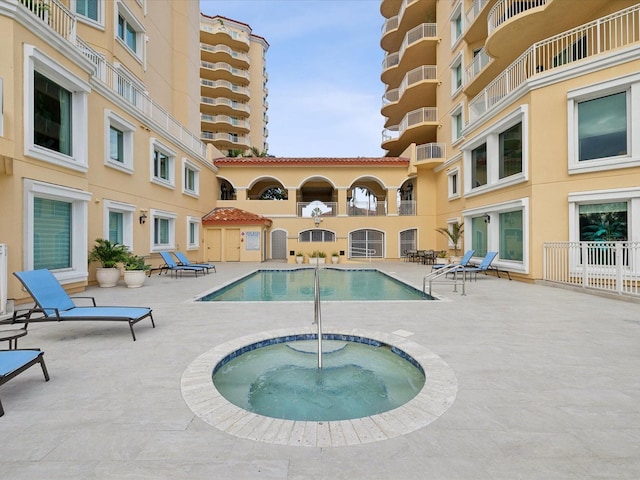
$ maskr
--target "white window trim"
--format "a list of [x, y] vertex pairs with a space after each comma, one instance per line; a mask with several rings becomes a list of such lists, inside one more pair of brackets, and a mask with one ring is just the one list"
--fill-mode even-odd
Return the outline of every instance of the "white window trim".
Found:
[[3, 84], [3, 78], [0, 77], [0, 137], [4, 136], [3, 130], [4, 120], [4, 110], [3, 91], [4, 93]]
[[[175, 224], [177, 217], [176, 213], [155, 209], [150, 209], [150, 217], [149, 221], [151, 230], [150, 235], [150, 252], [170, 251], [176, 249]], [[161, 218], [169, 220], [169, 241], [168, 245], [155, 245], [154, 240], [155, 232], [153, 231], [155, 223], [155, 218]]]
[[[569, 91], [567, 95], [568, 143], [568, 164], [569, 174], [585, 173], [640, 166], [640, 137], [633, 132], [640, 127], [640, 74], [633, 74], [586, 87]], [[578, 160], [579, 149], [578, 144], [578, 103], [594, 99], [627, 91], [627, 121], [628, 151], [627, 155], [582, 161]]]
[[[176, 152], [165, 145], [157, 139], [152, 137], [150, 140], [150, 178], [151, 182], [173, 190], [175, 187], [175, 164]], [[168, 167], [169, 177], [168, 181], [154, 175], [154, 151], [157, 150], [168, 156], [169, 160], [169, 169]]]
[[[24, 84], [25, 88], [23, 109], [24, 115], [23, 125], [24, 137], [24, 155], [74, 170], [84, 172], [88, 171], [88, 95], [91, 90], [90, 85], [63, 67], [32, 45], [24, 44]], [[35, 70], [71, 92], [72, 96], [72, 157], [34, 144], [34, 74]]]
[[[530, 266], [529, 219], [530, 214], [529, 199], [525, 197], [512, 201], [484, 206], [472, 209], [464, 210], [462, 214], [464, 218], [464, 228], [465, 232], [472, 232], [471, 218], [482, 216], [488, 213], [491, 217], [491, 221], [487, 225], [487, 251], [495, 251], [500, 252], [500, 223], [498, 219], [498, 214], [522, 210], [523, 232], [523, 261], [521, 262], [500, 259], [499, 253], [497, 259], [493, 262], [498, 266], [511, 271], [525, 274], [529, 273]], [[464, 235], [465, 250], [470, 249], [472, 240], [471, 235]]]
[[[105, 127], [104, 131], [105, 145], [104, 165], [114, 168], [130, 174], [134, 172], [134, 134], [136, 130], [136, 126], [111, 110], [105, 108], [105, 119], [104, 123]], [[112, 126], [123, 132], [123, 150], [124, 162], [113, 161], [110, 157], [110, 128]]]
[[[463, 61], [464, 57], [463, 52], [460, 52], [453, 60], [450, 65], [451, 89], [451, 96], [453, 97], [457, 95], [464, 87], [464, 65]], [[459, 66], [461, 70], [461, 83], [460, 88], [456, 86], [457, 79], [456, 74], [456, 70]]]
[[628, 241], [640, 241], [640, 228], [634, 230], [634, 225], [640, 224], [640, 188], [624, 188], [622, 189], [612, 189], [595, 191], [577, 192], [573, 192], [568, 194], [569, 216], [569, 241], [579, 241], [579, 205], [593, 203], [628, 202]]
[[[200, 168], [194, 163], [185, 157], [183, 157], [182, 162], [182, 193], [195, 197], [199, 197], [200, 173]], [[186, 170], [187, 168], [194, 171], [194, 177], [195, 187], [194, 191], [186, 189], [185, 183], [186, 177]]]
[[[457, 199], [461, 197], [461, 190], [460, 171], [460, 167], [455, 167], [447, 171], [448, 195], [448, 199], [451, 200]], [[456, 193], [454, 193], [452, 188], [454, 179], [453, 178], [454, 175], [456, 175]]]
[[88, 210], [88, 203], [92, 197], [92, 193], [28, 179], [24, 179], [24, 205], [26, 221], [24, 223], [24, 270], [32, 270], [34, 266], [33, 243], [34, 230], [33, 219], [34, 197], [44, 198], [72, 203], [72, 246], [71, 261], [72, 265], [71, 269], [52, 271], [61, 284], [86, 281], [88, 277], [87, 258], [88, 244], [87, 240]]
[[[462, 132], [464, 128], [464, 111], [463, 104], [459, 103], [449, 113], [451, 121], [451, 139], [452, 145], [454, 145], [461, 141], [464, 137], [463, 138]], [[456, 130], [457, 126], [455, 120], [458, 115], [460, 115], [462, 120], [462, 128], [460, 133], [460, 137], [456, 136], [457, 132]]]
[[133, 244], [133, 235], [134, 215], [136, 208], [134, 205], [124, 203], [110, 200], [104, 200], [103, 205], [103, 238], [109, 238], [109, 212], [113, 211], [114, 212], [123, 213], [123, 239], [122, 243], [127, 246], [130, 251], [134, 251]]
[[[459, 2], [452, 11], [449, 17], [450, 24], [451, 40], [451, 46], [453, 50], [464, 36], [465, 32], [465, 16], [462, 10], [462, 6], [461, 2]], [[456, 37], [456, 19], [460, 17], [461, 27], [461, 31], [460, 36]]]
[[[200, 243], [201, 219], [198, 217], [187, 216], [187, 228], [186, 232], [187, 246], [187, 250], [196, 250], [200, 248]], [[196, 226], [196, 243], [189, 243], [189, 228], [192, 224]]]
[[[463, 154], [464, 171], [469, 173], [464, 177], [464, 196], [469, 197], [528, 181], [528, 130], [528, 105], [523, 104], [505, 117], [494, 123], [474, 137], [459, 147]], [[500, 179], [499, 174], [499, 135], [519, 123], [522, 123], [522, 172]], [[487, 184], [473, 188], [471, 184], [472, 150], [485, 143], [487, 144]]]
[[104, 30], [105, 26], [105, 0], [97, 0], [98, 4], [98, 19], [94, 20], [81, 14], [77, 12], [76, 8], [77, 0], [70, 0], [70, 10], [76, 15], [76, 19], [81, 22], [91, 26], [99, 28]]
[[[132, 57], [142, 64], [145, 60], [146, 54], [146, 38], [144, 25], [140, 22], [129, 8], [124, 2], [117, 0], [114, 10], [114, 35], [117, 42], [119, 42]], [[118, 36], [118, 16], [122, 16], [128, 24], [132, 26], [136, 32], [136, 45], [139, 47], [137, 51], [132, 50], [126, 43], [125, 41]]]

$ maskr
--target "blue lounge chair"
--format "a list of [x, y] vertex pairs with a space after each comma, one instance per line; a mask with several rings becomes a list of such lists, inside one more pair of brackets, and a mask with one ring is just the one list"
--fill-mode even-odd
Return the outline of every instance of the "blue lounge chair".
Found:
[[[484, 272], [485, 274], [490, 271], [495, 271], [498, 277], [500, 277], [500, 270], [496, 267], [490, 266], [498, 254], [498, 252], [488, 252], [485, 256], [482, 261], [478, 266], [474, 266], [466, 267], [464, 269], [465, 274], [473, 274], [475, 279], [477, 280], [477, 274]], [[510, 281], [511, 279], [509, 272], [505, 271], [507, 274]]]
[[176, 277], [183, 272], [193, 272], [197, 278], [198, 273], [205, 274], [205, 268], [201, 266], [195, 266], [179, 265], [173, 258], [169, 252], [159, 252], [165, 263], [162, 268], [168, 270], [173, 275], [175, 272]]
[[[471, 249], [466, 252], [460, 261], [457, 265], [466, 267], [467, 266], [468, 266], [475, 252], [475, 250]], [[436, 270], [444, 267], [448, 267], [451, 268], [451, 264], [434, 264], [436, 265], [432, 265], [432, 270]]]
[[14, 273], [35, 301], [36, 306], [20, 317], [19, 323], [25, 323], [51, 321], [123, 321], [128, 323], [134, 341], [136, 340], [133, 325], [147, 317], [151, 320], [151, 324], [155, 329], [155, 325], [152, 315], [152, 309], [145, 307], [108, 306], [97, 306], [94, 297], [75, 297], [79, 298], [88, 298], [92, 301], [92, 306], [77, 306], [52, 273], [46, 269], [34, 270]]
[[204, 268], [208, 274], [208, 270], [213, 269], [217, 274], [215, 265], [208, 263], [191, 263], [187, 257], [184, 253], [177, 251], [179, 252], [174, 252], [174, 254], [178, 260], [178, 266], [189, 266], [200, 267]]
[[[29, 368], [37, 363], [40, 363], [44, 376], [46, 382], [50, 380], [43, 357], [44, 353], [38, 349], [22, 350], [13, 349], [15, 350], [0, 350], [0, 386], [7, 382]], [[0, 401], [0, 417], [4, 415], [4, 410]]]

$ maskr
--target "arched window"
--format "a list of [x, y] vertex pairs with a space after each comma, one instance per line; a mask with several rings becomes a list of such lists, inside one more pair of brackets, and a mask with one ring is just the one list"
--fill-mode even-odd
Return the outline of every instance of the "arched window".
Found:
[[335, 233], [327, 230], [317, 229], [313, 229], [300, 232], [298, 240], [300, 242], [335, 242]]

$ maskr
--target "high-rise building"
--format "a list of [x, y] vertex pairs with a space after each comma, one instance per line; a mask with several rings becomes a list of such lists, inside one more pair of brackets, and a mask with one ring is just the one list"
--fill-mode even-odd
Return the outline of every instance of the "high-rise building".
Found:
[[203, 142], [213, 144], [227, 156], [244, 155], [251, 152], [257, 155], [268, 152], [267, 131], [268, 117], [266, 55], [269, 46], [265, 39], [253, 34], [250, 25], [224, 17], [201, 14], [200, 25], [200, 39], [201, 137]]
[[[552, 242], [561, 241], [564, 254], [572, 261], [562, 270], [576, 276], [589, 269], [582, 253], [571, 248], [569, 241], [640, 241], [640, 146], [640, 125], [637, 117], [640, 83], [640, 4], [633, 0], [450, 0], [383, 0], [379, 8], [384, 18], [381, 45], [385, 52], [381, 78], [386, 87], [381, 111], [386, 120], [382, 146], [389, 156], [405, 156], [415, 160], [415, 195], [419, 214], [435, 216], [437, 226], [464, 223], [464, 249], [474, 249], [478, 258], [488, 251], [499, 251], [496, 265], [529, 278], [543, 278], [544, 269], [555, 268], [542, 260], [550, 258]], [[632, 270], [628, 254], [611, 246], [594, 265], [611, 265], [622, 262]], [[420, 235], [421, 239], [431, 242], [429, 235]]]

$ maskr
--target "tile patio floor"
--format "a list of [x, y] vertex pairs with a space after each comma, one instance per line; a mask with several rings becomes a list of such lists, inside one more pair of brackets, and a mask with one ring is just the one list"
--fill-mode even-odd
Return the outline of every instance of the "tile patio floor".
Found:
[[[152, 275], [142, 289], [90, 288], [85, 295], [95, 295], [99, 304], [153, 306], [157, 329], [151, 329], [148, 320], [135, 325], [137, 341], [133, 342], [126, 324], [107, 322], [33, 325], [18, 345], [23, 348], [43, 348], [51, 379], [47, 384], [36, 366], [0, 388], [6, 415], [0, 419], [0, 479], [13, 479], [387, 479], [640, 479], [640, 304], [551, 287], [482, 276], [467, 285], [467, 296], [453, 293], [451, 287], [440, 285], [434, 290], [446, 298], [436, 302], [337, 302], [322, 304], [324, 330], [352, 328], [384, 333], [411, 332], [408, 338], [438, 355], [455, 372], [458, 393], [451, 407], [435, 421], [408, 434], [381, 441], [346, 447], [287, 446], [239, 438], [204, 422], [190, 410], [181, 394], [181, 375], [194, 359], [217, 345], [265, 330], [309, 327], [314, 316], [312, 303], [193, 303], [193, 297], [260, 267], [285, 267], [281, 264], [218, 263], [218, 273], [196, 278]], [[381, 262], [374, 265], [419, 287], [429, 267], [401, 262]]]

